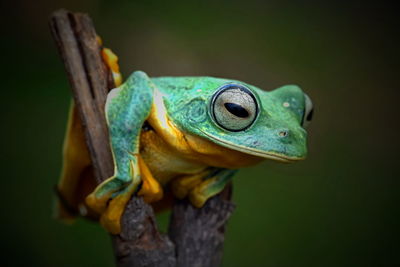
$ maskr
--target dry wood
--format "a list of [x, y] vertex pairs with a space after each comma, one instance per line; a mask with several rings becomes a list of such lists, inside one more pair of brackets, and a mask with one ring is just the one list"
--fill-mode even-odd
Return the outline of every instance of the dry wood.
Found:
[[[186, 201], [180, 201], [175, 204], [173, 209], [169, 234], [174, 243], [165, 235], [160, 233], [157, 228], [153, 209], [139, 197], [132, 197], [121, 219], [122, 233], [112, 236], [117, 266], [219, 266], [222, 256], [225, 224], [233, 209], [233, 205], [230, 201], [230, 186], [221, 194], [208, 201], [203, 209], [195, 209]], [[103, 61], [100, 53], [101, 49], [92, 21], [88, 15], [79, 13], [72, 13], [66, 10], [60, 10], [53, 13], [50, 19], [50, 27], [66, 70], [76, 106], [79, 112], [85, 133], [87, 143], [93, 165], [96, 178], [99, 183], [113, 174], [113, 164], [104, 112], [104, 105], [108, 91], [114, 87], [110, 72]]]
[[[74, 100], [84, 127], [85, 134], [96, 177], [99, 183], [113, 174], [113, 164], [104, 112], [104, 105], [108, 91], [115, 86], [111, 81], [109, 72], [101, 57], [100, 50], [101, 48], [97, 40], [97, 36], [91, 20], [88, 15], [61, 10], [54, 13], [50, 20], [51, 30], [63, 60], [70, 84], [73, 92]], [[122, 231], [119, 235], [112, 236], [118, 266], [175, 266], [174, 245], [159, 233], [156, 227], [154, 214], [152, 208], [141, 199], [133, 198], [123, 216]], [[142, 255], [139, 257], [131, 257], [136, 255]]]
[[195, 208], [186, 200], [178, 201], [174, 206], [169, 231], [170, 236], [176, 247], [176, 254], [177, 266], [181, 267], [188, 266], [194, 267], [213, 266], [219, 266], [221, 262], [223, 253], [224, 233], [225, 233], [226, 223], [235, 206], [230, 202], [232, 186], [228, 185], [222, 193], [209, 200], [201, 209]]

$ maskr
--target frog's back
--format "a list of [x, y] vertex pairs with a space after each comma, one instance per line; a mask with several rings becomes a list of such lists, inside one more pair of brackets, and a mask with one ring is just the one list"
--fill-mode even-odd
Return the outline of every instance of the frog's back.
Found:
[[215, 88], [225, 83], [231, 82], [232, 80], [225, 79], [206, 76], [191, 76], [175, 77], [171, 77], [165, 76], [167, 77], [157, 77], [151, 78], [153, 82], [156, 86], [158, 90], [159, 90], [166, 94], [176, 94], [177, 92], [183, 94], [187, 93], [191, 94], [200, 93], [205, 94], [204, 88]]
[[205, 76], [189, 76], [187, 77], [159, 77], [151, 78], [156, 87], [156, 89], [162, 93], [164, 102], [169, 113], [173, 117], [181, 112], [183, 108], [193, 101], [195, 102], [200, 99], [204, 101], [212, 97], [215, 89], [226, 83], [232, 82], [232, 80]]

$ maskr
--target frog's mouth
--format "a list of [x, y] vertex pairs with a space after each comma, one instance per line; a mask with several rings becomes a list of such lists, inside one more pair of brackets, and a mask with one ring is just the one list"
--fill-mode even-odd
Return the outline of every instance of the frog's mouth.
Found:
[[222, 140], [205, 132], [200, 130], [201, 132], [209, 137], [217, 143], [225, 147], [248, 154], [255, 156], [260, 157], [267, 159], [283, 162], [287, 163], [291, 162], [300, 161], [305, 159], [305, 157], [291, 157], [280, 153], [274, 152], [268, 152], [255, 149], [238, 145]]

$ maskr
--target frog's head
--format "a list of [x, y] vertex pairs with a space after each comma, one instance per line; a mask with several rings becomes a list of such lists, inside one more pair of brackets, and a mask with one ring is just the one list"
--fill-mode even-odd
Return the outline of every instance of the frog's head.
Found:
[[209, 80], [201, 80], [190, 89], [193, 93], [191, 100], [181, 107], [186, 111], [175, 113], [184, 116], [179, 119], [179, 125], [188, 131], [225, 147], [251, 155], [285, 162], [304, 159], [307, 153], [306, 142], [307, 134], [305, 128], [312, 118], [313, 110], [311, 100], [298, 86], [292, 85], [284, 86], [269, 92], [264, 91], [256, 87], [241, 82], [212, 78], [206, 78]]

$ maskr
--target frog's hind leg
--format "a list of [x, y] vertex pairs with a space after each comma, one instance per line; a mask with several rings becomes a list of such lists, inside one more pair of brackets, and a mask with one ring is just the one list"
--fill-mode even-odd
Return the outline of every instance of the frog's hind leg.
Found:
[[203, 206], [206, 201], [213, 196], [221, 192], [225, 187], [232, 177], [236, 172], [236, 170], [217, 168], [212, 167], [204, 170], [200, 172], [195, 174], [182, 176], [176, 179], [171, 182], [171, 189], [175, 197], [182, 199], [188, 196], [190, 201], [194, 206], [199, 208]]
[[84, 202], [85, 194], [95, 186], [89, 153], [86, 145], [81, 122], [76, 108], [72, 101], [70, 108], [67, 128], [63, 148], [63, 165], [60, 179], [56, 189], [58, 197], [55, 214], [56, 217], [67, 222], [72, 220], [75, 216], [81, 214], [80, 210], [84, 207]]
[[111, 91], [108, 96], [105, 108], [106, 112], [106, 116], [110, 137], [111, 148], [114, 161], [114, 175], [103, 182], [86, 198], [86, 203], [94, 210], [101, 215], [101, 223], [108, 231], [115, 234], [120, 232], [120, 218], [127, 202], [130, 198], [132, 194], [138, 190], [139, 185], [142, 180], [141, 176], [144, 171], [140, 169], [139, 148], [139, 138], [141, 129], [144, 122], [148, 117], [152, 106], [154, 85], [148, 76], [143, 72], [138, 71], [133, 73], [125, 83], [119, 87]]
[[185, 175], [177, 178], [172, 181], [170, 186], [172, 192], [175, 197], [179, 199], [183, 199], [188, 196], [191, 190], [192, 190], [198, 185], [202, 183], [203, 179], [207, 178], [210, 174], [212, 171], [208, 168], [196, 174]]
[[138, 158], [139, 162], [139, 167], [141, 171], [142, 185], [140, 190], [138, 193], [139, 196], [143, 196], [144, 201], [148, 203], [151, 203], [156, 202], [162, 199], [163, 197], [163, 190], [159, 182], [154, 178], [145, 162], [144, 161], [139, 155]]
[[224, 189], [226, 185], [231, 179], [236, 172], [236, 170], [224, 169], [220, 169], [218, 168], [209, 174], [202, 182], [198, 184], [190, 191], [189, 196], [190, 201], [194, 206], [199, 208], [203, 206], [208, 199], [215, 195], [219, 193]]

